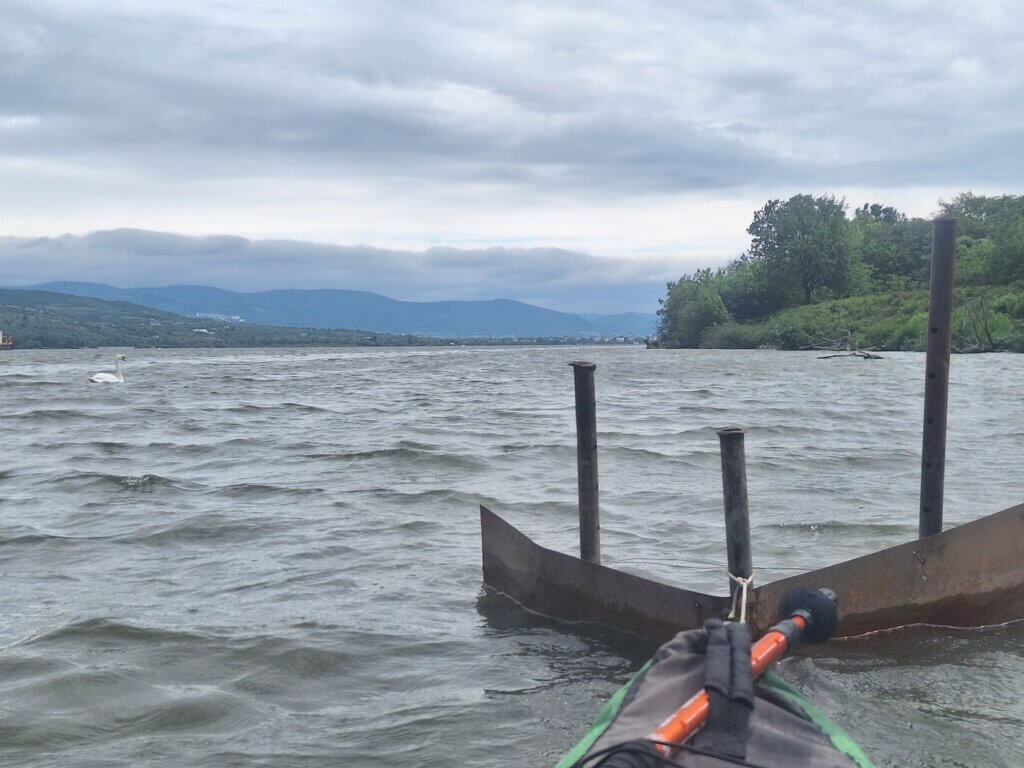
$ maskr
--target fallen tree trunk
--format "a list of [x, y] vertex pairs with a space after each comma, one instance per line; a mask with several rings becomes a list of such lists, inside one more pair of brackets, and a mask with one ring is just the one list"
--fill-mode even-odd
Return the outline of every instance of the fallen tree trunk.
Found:
[[819, 356], [818, 359], [826, 359], [842, 357], [860, 357], [864, 359], [883, 359], [881, 355], [874, 354], [873, 352], [866, 350], [858, 350], [860, 349], [846, 352], [823, 356]]
[[882, 359], [882, 356], [875, 354], [873, 349], [859, 349], [854, 346], [854, 334], [845, 330], [837, 339], [823, 339], [823, 343], [801, 347], [802, 350], [815, 350], [836, 352], [836, 354], [821, 356], [817, 359], [827, 359], [841, 357], [860, 357], [864, 359]]

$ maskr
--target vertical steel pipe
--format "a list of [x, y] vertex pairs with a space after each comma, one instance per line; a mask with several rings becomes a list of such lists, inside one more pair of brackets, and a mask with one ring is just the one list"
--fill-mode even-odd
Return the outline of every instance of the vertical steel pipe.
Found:
[[[747, 484], [745, 466], [744, 435], [746, 431], [736, 426], [717, 430], [720, 442], [728, 563], [729, 573], [738, 578], [750, 578], [752, 569]], [[738, 587], [730, 578], [729, 583], [730, 597]]]
[[956, 238], [957, 228], [956, 219], [940, 218], [933, 221], [933, 244], [927, 341], [919, 523], [919, 538], [942, 532], [944, 480], [951, 337], [952, 328]]
[[596, 364], [582, 361], [569, 363], [574, 372], [575, 405], [577, 436], [578, 485], [580, 530], [580, 557], [584, 560], [600, 564], [600, 525], [599, 518], [596, 408], [594, 377]]

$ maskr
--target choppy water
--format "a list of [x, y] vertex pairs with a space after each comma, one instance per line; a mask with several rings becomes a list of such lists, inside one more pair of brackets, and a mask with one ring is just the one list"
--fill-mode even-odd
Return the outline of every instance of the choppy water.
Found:
[[[724, 591], [724, 550], [716, 426], [744, 425], [758, 578], [763, 581], [898, 543], [916, 534], [923, 355], [889, 353], [884, 361], [828, 360], [801, 353], [649, 351], [637, 348], [451, 348], [344, 350], [129, 350], [125, 386], [87, 385], [86, 374], [112, 368], [112, 351], [11, 351], [0, 356], [3, 458], [0, 487], [0, 764], [15, 766], [545, 766], [555, 762], [647, 652], [622, 638], [566, 628], [521, 613], [481, 589], [477, 504], [486, 503], [545, 545], [569, 551], [577, 545], [571, 359], [596, 360], [604, 561], [707, 591]], [[784, 661], [783, 673], [850, 730], [881, 766], [1020, 766], [1024, 764], [1024, 624], [977, 630], [919, 628], [829, 645], [817, 655]], [[958, 356], [953, 363], [945, 520], [952, 525], [1023, 501], [1024, 356]]]

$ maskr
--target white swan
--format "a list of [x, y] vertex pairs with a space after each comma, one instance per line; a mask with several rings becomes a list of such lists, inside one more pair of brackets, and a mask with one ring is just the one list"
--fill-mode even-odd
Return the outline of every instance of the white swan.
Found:
[[88, 378], [89, 383], [124, 383], [125, 379], [121, 366], [121, 362], [127, 358], [122, 354], [115, 355], [116, 369], [116, 374], [101, 372], [95, 374]]

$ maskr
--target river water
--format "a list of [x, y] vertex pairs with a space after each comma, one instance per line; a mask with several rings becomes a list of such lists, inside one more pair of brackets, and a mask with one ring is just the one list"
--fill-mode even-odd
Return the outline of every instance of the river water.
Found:
[[[0, 355], [3, 457], [0, 482], [0, 764], [14, 766], [550, 766], [581, 736], [601, 704], [642, 662], [647, 651], [628, 639], [532, 617], [481, 589], [478, 504], [486, 504], [547, 547], [576, 551], [575, 450], [571, 359], [596, 361], [604, 562], [705, 591], [724, 593], [725, 557], [716, 426], [745, 426], [756, 574], [761, 582], [852, 557], [915, 537], [924, 361], [919, 353], [887, 353], [884, 360], [818, 360], [814, 354], [752, 351], [656, 351], [632, 347], [468, 348], [415, 349], [128, 350], [125, 385], [88, 385], [87, 374], [112, 368], [114, 350], [10, 351]], [[918, 627], [827, 645], [819, 654], [784, 660], [781, 673], [850, 731], [880, 766], [1024, 766], [1024, 624], [975, 630]], [[953, 359], [945, 522], [956, 524], [1024, 501], [1024, 356], [980, 355]]]

